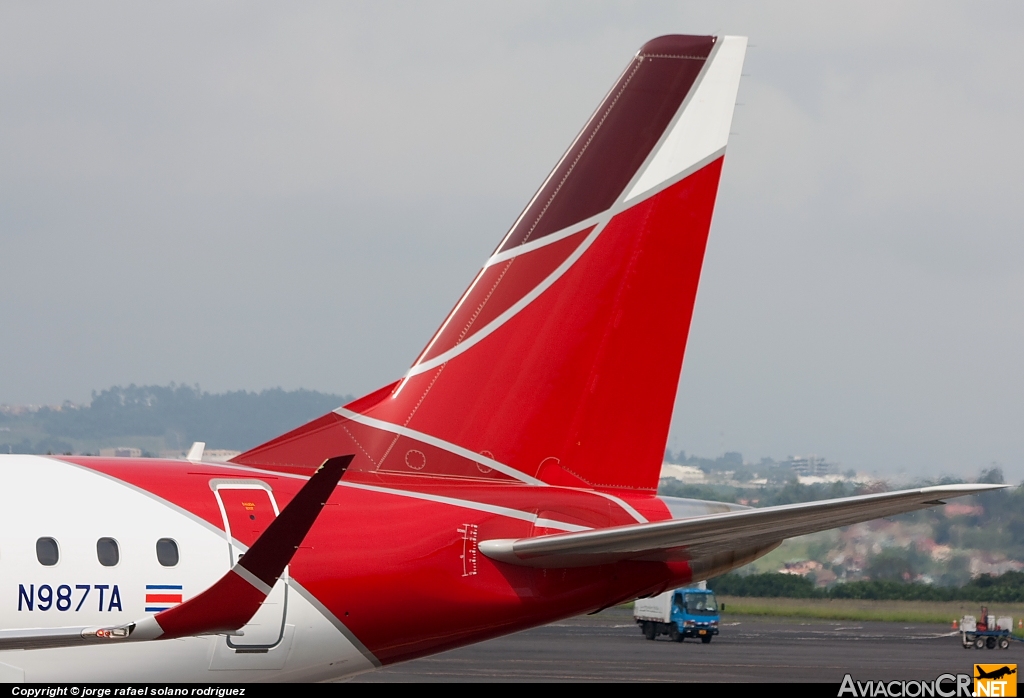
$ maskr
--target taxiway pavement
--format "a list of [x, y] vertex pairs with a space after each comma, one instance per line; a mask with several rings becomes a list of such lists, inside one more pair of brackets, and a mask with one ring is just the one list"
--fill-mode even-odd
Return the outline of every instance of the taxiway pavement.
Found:
[[357, 682], [447, 681], [606, 681], [783, 682], [806, 681], [840, 683], [847, 672], [856, 680], [932, 680], [943, 673], [973, 673], [973, 662], [1004, 662], [1024, 664], [1024, 643], [1014, 643], [1009, 650], [965, 650], [948, 626], [898, 623], [808, 620], [723, 615], [720, 635], [707, 645], [694, 640], [674, 644], [664, 636], [655, 641], [644, 640], [628, 609], [616, 608], [594, 616], [575, 618], [387, 668], [352, 679]]

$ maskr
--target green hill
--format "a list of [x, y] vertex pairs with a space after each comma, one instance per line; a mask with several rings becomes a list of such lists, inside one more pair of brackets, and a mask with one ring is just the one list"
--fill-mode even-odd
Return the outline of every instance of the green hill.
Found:
[[150, 453], [184, 450], [194, 441], [206, 441], [208, 449], [246, 450], [319, 416], [351, 400], [351, 396], [327, 394], [314, 391], [273, 389], [256, 392], [239, 391], [216, 394], [202, 391], [197, 387], [172, 384], [168, 386], [116, 386], [93, 395], [89, 406], [65, 405], [59, 408], [43, 408], [33, 412], [0, 415], [0, 452], [21, 453], [77, 453], [94, 452], [105, 447], [127, 446], [138, 447]]

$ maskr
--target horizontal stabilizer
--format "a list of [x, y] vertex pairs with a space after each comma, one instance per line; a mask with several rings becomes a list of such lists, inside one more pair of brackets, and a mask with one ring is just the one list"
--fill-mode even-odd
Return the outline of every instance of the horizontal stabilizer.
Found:
[[0, 630], [0, 650], [66, 647], [120, 641], [142, 641], [204, 635], [234, 633], [251, 620], [289, 563], [354, 457], [347, 455], [327, 459], [240, 559], [234, 567], [208, 589], [180, 605], [130, 624], [112, 627], [70, 627]]
[[945, 499], [1000, 489], [1006, 485], [964, 484], [931, 487], [813, 502], [730, 512], [690, 518], [520, 539], [493, 539], [479, 543], [479, 551], [491, 559], [517, 565], [544, 568], [580, 567], [629, 560], [696, 560], [727, 551], [774, 544], [788, 538], [943, 504]]

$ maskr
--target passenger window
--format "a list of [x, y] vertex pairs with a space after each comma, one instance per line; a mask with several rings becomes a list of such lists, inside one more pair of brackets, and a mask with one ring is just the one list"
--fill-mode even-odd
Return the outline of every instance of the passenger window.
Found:
[[166, 538], [162, 538], [157, 541], [156, 547], [157, 557], [160, 564], [166, 567], [172, 567], [177, 565], [179, 561], [179, 553], [177, 543], [172, 539]]
[[42, 537], [37, 540], [36, 545], [36, 553], [38, 562], [45, 566], [55, 566], [59, 561], [59, 548], [55, 539], [51, 537]]
[[116, 539], [105, 537], [97, 540], [97, 556], [100, 564], [106, 567], [112, 567], [117, 565], [119, 561], [119, 547]]

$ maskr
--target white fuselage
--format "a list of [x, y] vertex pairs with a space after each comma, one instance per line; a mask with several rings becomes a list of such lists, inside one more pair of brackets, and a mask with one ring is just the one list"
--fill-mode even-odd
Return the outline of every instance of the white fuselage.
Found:
[[[0, 629], [126, 624], [147, 615], [147, 590], [154, 599], [179, 590], [186, 600], [211, 585], [229, 569], [229, 559], [246, 547], [228, 540], [224, 531], [157, 497], [99, 473], [54, 458], [0, 454]], [[281, 580], [242, 637], [212, 636], [129, 644], [52, 649], [0, 651], [0, 682], [167, 681], [313, 681], [341, 677], [374, 668], [294, 580]], [[45, 567], [37, 558], [36, 543], [41, 538], [52, 538], [59, 546], [59, 562]], [[157, 559], [156, 542], [164, 538], [175, 540], [180, 558], [175, 566], [164, 566]], [[116, 566], [103, 566], [97, 554], [98, 539], [114, 538], [120, 555]], [[248, 642], [254, 649], [238, 652]]]

